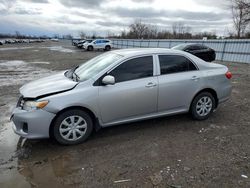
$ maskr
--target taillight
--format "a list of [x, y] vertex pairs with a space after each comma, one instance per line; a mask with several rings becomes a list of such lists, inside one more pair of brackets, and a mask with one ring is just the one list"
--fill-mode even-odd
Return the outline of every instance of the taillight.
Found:
[[232, 77], [232, 73], [229, 71], [227, 71], [225, 75], [228, 79], [231, 79]]

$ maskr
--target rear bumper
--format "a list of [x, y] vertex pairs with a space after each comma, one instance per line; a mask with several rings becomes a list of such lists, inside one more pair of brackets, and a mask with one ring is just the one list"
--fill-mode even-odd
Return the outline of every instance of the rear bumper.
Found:
[[44, 138], [49, 138], [49, 131], [50, 125], [52, 121], [55, 116], [55, 114], [42, 110], [37, 110], [28, 112], [19, 108], [16, 108], [13, 112], [11, 118], [13, 122], [13, 126], [12, 127], [15, 133], [23, 137], [31, 139]]

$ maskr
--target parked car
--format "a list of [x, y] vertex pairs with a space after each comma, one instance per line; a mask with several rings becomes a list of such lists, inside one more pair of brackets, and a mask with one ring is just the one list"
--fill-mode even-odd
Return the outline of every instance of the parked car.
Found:
[[82, 48], [87, 50], [89, 51], [93, 51], [95, 49], [102, 49], [106, 51], [107, 51], [111, 50], [112, 46], [112, 42], [110, 40], [104, 39], [97, 39], [95, 40], [91, 41], [93, 42], [84, 43], [84, 46], [83, 44]]
[[7, 44], [11, 44], [15, 43], [15, 41], [11, 39], [6, 39], [5, 42]]
[[226, 66], [212, 63], [208, 63], [188, 53], [177, 50], [159, 49], [148, 49], [126, 49], [109, 52], [100, 55], [75, 68], [52, 75], [24, 85], [20, 90], [21, 96], [11, 117], [13, 124], [14, 131], [21, 136], [32, 139], [54, 137], [60, 144], [77, 144], [86, 140], [94, 129], [125, 123], [170, 115], [190, 112], [193, 118], [197, 120], [206, 120], [221, 103], [229, 99], [231, 92], [231, 86], [230, 79], [232, 75]]
[[78, 42], [76, 46], [79, 48], [83, 48], [84, 44], [86, 43], [90, 43], [94, 40], [87, 39], [89, 40], [85, 40]]
[[74, 39], [76, 40], [72, 40], [72, 44], [73, 46], [77, 46], [77, 44], [81, 41], [83, 40], [78, 40]]
[[182, 44], [174, 47], [171, 49], [181, 50], [192, 54], [204, 60], [204, 61], [211, 62], [215, 60], [216, 58], [216, 54], [215, 50], [212, 49], [204, 45], [198, 44]]
[[3, 45], [4, 43], [4, 42], [0, 40], [0, 45]]
[[55, 38], [51, 38], [53, 39], [49, 39], [54, 42], [59, 42], [59, 39]]

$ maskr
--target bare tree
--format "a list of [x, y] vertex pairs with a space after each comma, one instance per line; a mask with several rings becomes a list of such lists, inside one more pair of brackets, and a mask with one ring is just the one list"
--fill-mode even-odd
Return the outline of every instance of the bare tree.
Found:
[[231, 0], [231, 8], [233, 20], [234, 27], [236, 31], [237, 35], [237, 38], [241, 38], [245, 33], [245, 31], [247, 27], [250, 23], [250, 0]]
[[136, 20], [134, 23], [129, 26], [129, 33], [131, 36], [131, 37], [139, 39], [141, 39], [145, 36], [148, 31], [148, 26], [145, 24], [140, 21], [142, 20]]
[[175, 39], [176, 38], [186, 38], [186, 35], [189, 35], [191, 30], [191, 27], [187, 26], [181, 22], [174, 22], [172, 25], [172, 33]]
[[21, 38], [21, 35], [19, 31], [15, 31], [15, 34], [17, 39]]
[[92, 34], [91, 39], [96, 39], [97, 37], [97, 35], [96, 31], [92, 31]]
[[81, 32], [80, 30], [79, 35], [81, 39], [85, 39], [86, 37], [86, 33], [82, 31]]
[[62, 38], [65, 39], [71, 39], [69, 40], [73, 39], [73, 36], [70, 34], [66, 34], [68, 35], [63, 35]]
[[143, 38], [149, 39], [153, 39], [157, 37], [158, 31], [158, 30], [157, 26], [151, 25], [147, 25], [147, 29], [145, 31]]

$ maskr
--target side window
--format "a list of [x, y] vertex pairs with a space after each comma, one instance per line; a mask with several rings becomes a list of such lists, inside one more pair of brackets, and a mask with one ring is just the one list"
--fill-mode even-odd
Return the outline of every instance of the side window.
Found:
[[143, 78], [149, 77], [153, 76], [153, 57], [151, 56], [146, 56], [144, 57], [140, 57], [129, 60], [123, 63], [110, 72], [110, 75], [114, 76], [116, 82], [121, 82], [126, 81]]
[[159, 59], [161, 70], [161, 75], [175, 73], [189, 71], [197, 70], [197, 69], [193, 63], [188, 59], [186, 57], [175, 55], [159, 55]]

